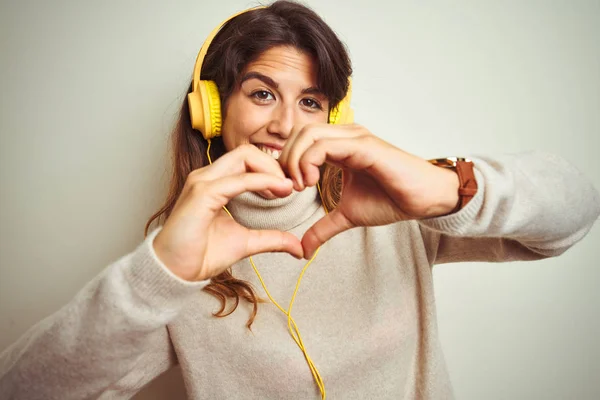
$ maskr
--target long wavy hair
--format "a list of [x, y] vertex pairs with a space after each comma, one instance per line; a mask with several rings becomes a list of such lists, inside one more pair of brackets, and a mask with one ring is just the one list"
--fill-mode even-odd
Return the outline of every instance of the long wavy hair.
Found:
[[[331, 107], [337, 105], [346, 95], [348, 88], [348, 80], [353, 71], [346, 48], [333, 31], [315, 12], [303, 5], [288, 1], [276, 1], [267, 7], [246, 12], [234, 18], [224, 25], [210, 45], [202, 67], [201, 79], [214, 81], [218, 86], [223, 110], [229, 97], [240, 83], [240, 76], [245, 67], [264, 52], [275, 46], [291, 46], [312, 56], [316, 64], [318, 86], [328, 99]], [[161, 224], [169, 217], [182, 190], [187, 176], [194, 170], [208, 165], [206, 151], [208, 144], [201, 133], [191, 127], [187, 98], [184, 96], [177, 122], [171, 134], [172, 175], [169, 189], [164, 205], [149, 219], [145, 227], [146, 236], [153, 223]], [[252, 304], [253, 310], [246, 325], [250, 329], [258, 310], [258, 303], [263, 302], [249, 282], [235, 278], [230, 269], [212, 278], [210, 284], [203, 289], [221, 302], [221, 309], [213, 314], [217, 317], [225, 317], [234, 312], [242, 298]], [[337, 206], [341, 195], [342, 175], [340, 168], [326, 164], [322, 170], [321, 182], [323, 201], [330, 211]], [[212, 140], [211, 153], [215, 159], [226, 152], [221, 137]], [[227, 311], [228, 299], [234, 300]], [[193, 89], [191, 82], [187, 93]]]

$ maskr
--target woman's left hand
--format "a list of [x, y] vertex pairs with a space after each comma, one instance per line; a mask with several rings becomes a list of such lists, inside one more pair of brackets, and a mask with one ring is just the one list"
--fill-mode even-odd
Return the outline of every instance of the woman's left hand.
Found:
[[380, 139], [360, 125], [311, 124], [291, 133], [279, 158], [279, 162], [292, 180], [296, 190], [302, 190], [306, 187], [316, 185], [320, 178], [320, 166], [327, 162], [343, 169], [342, 195], [338, 207], [313, 225], [305, 234], [302, 240], [305, 258], [309, 258], [319, 246], [337, 234], [354, 227], [385, 225], [402, 220], [427, 218], [449, 214], [458, 204], [458, 178], [456, 172], [434, 166], [426, 160], [408, 153]]

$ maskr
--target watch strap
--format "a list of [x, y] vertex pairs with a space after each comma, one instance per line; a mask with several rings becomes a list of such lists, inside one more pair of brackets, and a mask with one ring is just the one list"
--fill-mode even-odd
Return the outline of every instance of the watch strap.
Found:
[[474, 197], [477, 192], [477, 184], [474, 173], [473, 163], [470, 161], [456, 161], [456, 170], [459, 180], [459, 190], [458, 188], [459, 199], [458, 210], [464, 208], [470, 200]]
[[466, 206], [469, 201], [474, 197], [477, 191], [477, 184], [474, 173], [473, 162], [467, 158], [447, 157], [448, 158], [443, 158], [428, 160], [431, 163], [439, 167], [451, 169], [457, 173], [459, 181], [459, 187], [458, 191], [459, 201], [455, 209], [451, 213], [457, 212]]

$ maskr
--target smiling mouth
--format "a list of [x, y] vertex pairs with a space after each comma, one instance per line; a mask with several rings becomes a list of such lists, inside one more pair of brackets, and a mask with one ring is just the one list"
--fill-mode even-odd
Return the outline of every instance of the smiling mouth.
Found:
[[260, 149], [263, 152], [269, 155], [275, 159], [276, 160], [278, 160], [281, 154], [281, 151], [272, 147], [261, 144], [257, 144], [256, 147]]

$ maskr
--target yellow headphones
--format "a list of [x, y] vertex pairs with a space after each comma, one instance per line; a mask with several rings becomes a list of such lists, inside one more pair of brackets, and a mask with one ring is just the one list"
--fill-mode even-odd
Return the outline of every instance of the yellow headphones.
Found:
[[[188, 94], [188, 101], [191, 124], [193, 128], [200, 131], [207, 140], [221, 135], [222, 121], [220, 95], [215, 81], [200, 80], [201, 70], [204, 58], [213, 39], [223, 26], [230, 20], [241, 14], [256, 9], [265, 8], [263, 5], [236, 13], [225, 20], [210, 33], [198, 54], [193, 73], [193, 81], [192, 92]], [[353, 122], [353, 111], [350, 107], [351, 93], [351, 81], [350, 79], [348, 91], [344, 99], [340, 103], [330, 110], [328, 121], [331, 124], [344, 124]]]

